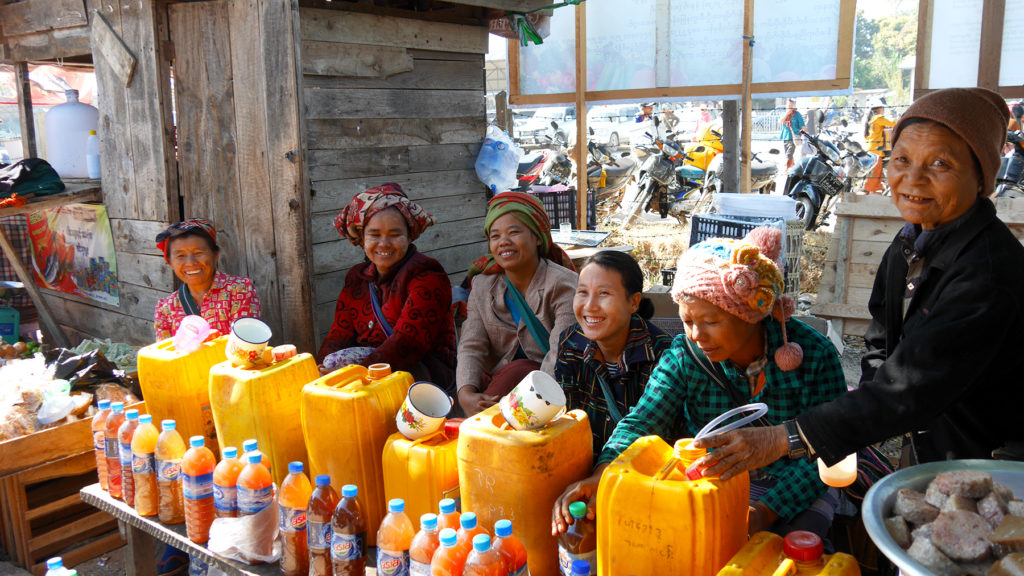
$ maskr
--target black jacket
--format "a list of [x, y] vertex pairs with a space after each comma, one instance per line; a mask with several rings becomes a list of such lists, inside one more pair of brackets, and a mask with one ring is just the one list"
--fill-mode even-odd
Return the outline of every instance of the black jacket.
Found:
[[908, 432], [923, 432], [914, 438], [920, 462], [957, 458], [991, 458], [992, 450], [1024, 437], [1024, 247], [999, 219], [991, 201], [981, 198], [972, 213], [925, 258], [925, 267], [903, 319], [903, 301], [907, 280], [908, 265], [899, 236], [890, 246], [880, 264], [869, 303], [872, 321], [865, 336], [868, 352], [863, 361], [864, 372], [859, 388], [798, 417], [801, 429], [815, 451], [830, 465], [867, 444]]

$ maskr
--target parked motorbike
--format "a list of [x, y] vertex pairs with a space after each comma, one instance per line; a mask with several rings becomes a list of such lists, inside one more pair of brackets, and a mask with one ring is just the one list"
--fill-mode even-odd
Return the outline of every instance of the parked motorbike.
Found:
[[827, 220], [838, 197], [849, 188], [849, 179], [840, 178], [844, 167], [842, 153], [834, 143], [822, 137], [817, 137], [801, 130], [815, 151], [815, 155], [802, 157], [792, 168], [787, 176], [784, 194], [793, 198], [797, 203], [797, 213], [807, 231], [815, 229]]
[[[843, 169], [840, 173], [840, 178], [847, 182], [846, 190], [851, 190], [855, 187], [861, 191], [877, 162], [883, 161], [882, 157], [866, 151], [860, 143], [851, 139], [848, 133], [841, 132], [835, 135], [836, 146], [843, 152]], [[883, 194], [887, 194], [887, 185], [885, 185]]]
[[[766, 159], [762, 159], [758, 153], [751, 153], [751, 179], [750, 190], [763, 194], [769, 194], [775, 191], [775, 180], [778, 170], [778, 166], [776, 162]], [[724, 170], [723, 155], [717, 155], [708, 166], [707, 173], [704, 179], [702, 194], [709, 194], [722, 191], [722, 177]], [[776, 155], [781, 152], [777, 149], [769, 149], [769, 154]]]
[[[628, 151], [615, 155], [602, 145], [598, 144], [591, 140], [588, 144], [589, 157], [588, 166], [588, 189], [593, 191], [596, 208], [611, 208], [618, 205], [627, 185], [633, 178], [638, 168], [638, 164]], [[593, 136], [593, 129], [589, 131]]]
[[517, 176], [519, 183], [517, 191], [526, 191], [535, 186], [549, 186], [559, 183], [567, 184], [572, 171], [572, 163], [567, 154], [567, 142], [564, 137], [564, 132], [560, 131], [556, 122], [552, 121], [551, 125], [554, 129], [555, 136], [546, 135], [550, 148], [537, 150], [523, 156], [517, 169]]
[[[671, 140], [670, 136], [658, 138], [646, 133], [653, 145], [644, 147], [647, 157], [640, 169], [638, 196], [628, 211], [626, 225], [630, 224], [642, 210], [657, 211], [663, 218], [671, 214], [682, 220], [695, 207], [700, 195], [700, 186], [685, 188], [681, 187], [676, 175], [676, 168], [679, 163], [692, 158], [684, 152], [681, 146]], [[704, 152], [703, 146], [696, 146], [694, 152]], [[656, 127], [659, 122], [657, 116], [654, 120]]]
[[1024, 198], [1024, 134], [1020, 131], [1007, 133], [1007, 142], [1013, 146], [1012, 153], [1002, 158], [1000, 168], [997, 174], [997, 181], [993, 197]]

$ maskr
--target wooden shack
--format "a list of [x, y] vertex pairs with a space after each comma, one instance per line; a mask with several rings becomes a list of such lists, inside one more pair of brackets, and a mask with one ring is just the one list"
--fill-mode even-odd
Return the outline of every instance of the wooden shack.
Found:
[[347, 270], [364, 256], [335, 232], [332, 219], [357, 191], [387, 182], [398, 182], [439, 221], [416, 242], [419, 249], [439, 260], [457, 282], [472, 259], [486, 250], [481, 228], [487, 197], [472, 168], [486, 126], [484, 56], [488, 46], [487, 23], [507, 10], [525, 11], [549, 5], [551, 0], [480, 0], [448, 2], [429, 0], [219, 0], [180, 2], [149, 0], [117, 3], [106, 0], [0, 0], [0, 61], [14, 63], [24, 78], [27, 62], [75, 60], [94, 64], [98, 84], [102, 170], [101, 186], [114, 237], [121, 305], [113, 307], [63, 293], [44, 291], [44, 301], [73, 342], [83, 337], [108, 337], [141, 345], [152, 341], [155, 303], [176, 288], [176, 279], [156, 248], [154, 238], [169, 222], [194, 216], [214, 220], [222, 248], [220, 269], [253, 279], [276, 343], [289, 342], [312, 352], [331, 324], [334, 303]]

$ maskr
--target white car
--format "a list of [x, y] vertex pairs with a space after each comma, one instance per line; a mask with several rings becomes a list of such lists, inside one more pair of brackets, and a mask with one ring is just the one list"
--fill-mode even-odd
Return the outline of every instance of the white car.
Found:
[[593, 131], [590, 140], [613, 149], [630, 142], [630, 132], [635, 129], [636, 105], [609, 105], [607, 106], [595, 106], [588, 111], [587, 120], [588, 128]]
[[[563, 141], [570, 141], [575, 135], [575, 122], [576, 118], [575, 107], [541, 107], [530, 117], [525, 119], [516, 126], [514, 137], [521, 144], [544, 144], [548, 142], [547, 136], [554, 138], [558, 136], [564, 139]], [[558, 126], [558, 131], [552, 126], [552, 121]]]

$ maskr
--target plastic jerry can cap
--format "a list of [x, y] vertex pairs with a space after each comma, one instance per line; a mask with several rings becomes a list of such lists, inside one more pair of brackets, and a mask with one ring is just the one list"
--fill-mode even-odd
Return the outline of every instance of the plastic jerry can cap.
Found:
[[812, 562], [818, 560], [823, 554], [823, 543], [820, 537], [810, 531], [792, 531], [785, 536], [783, 543], [783, 550], [786, 556], [798, 562]]
[[447, 420], [444, 425], [444, 435], [449, 439], [453, 439], [458, 438], [460, 427], [464, 421], [464, 418], [456, 418]]
[[582, 518], [586, 515], [587, 507], [586, 503], [579, 501], [570, 503], [569, 510], [572, 517], [577, 519]]
[[376, 364], [373, 364], [368, 367], [366, 378], [369, 380], [379, 380], [391, 374], [391, 368], [389, 364], [383, 363]]
[[329, 475], [317, 475], [315, 479], [315, 485], [318, 487], [325, 487], [330, 485], [331, 479]]

